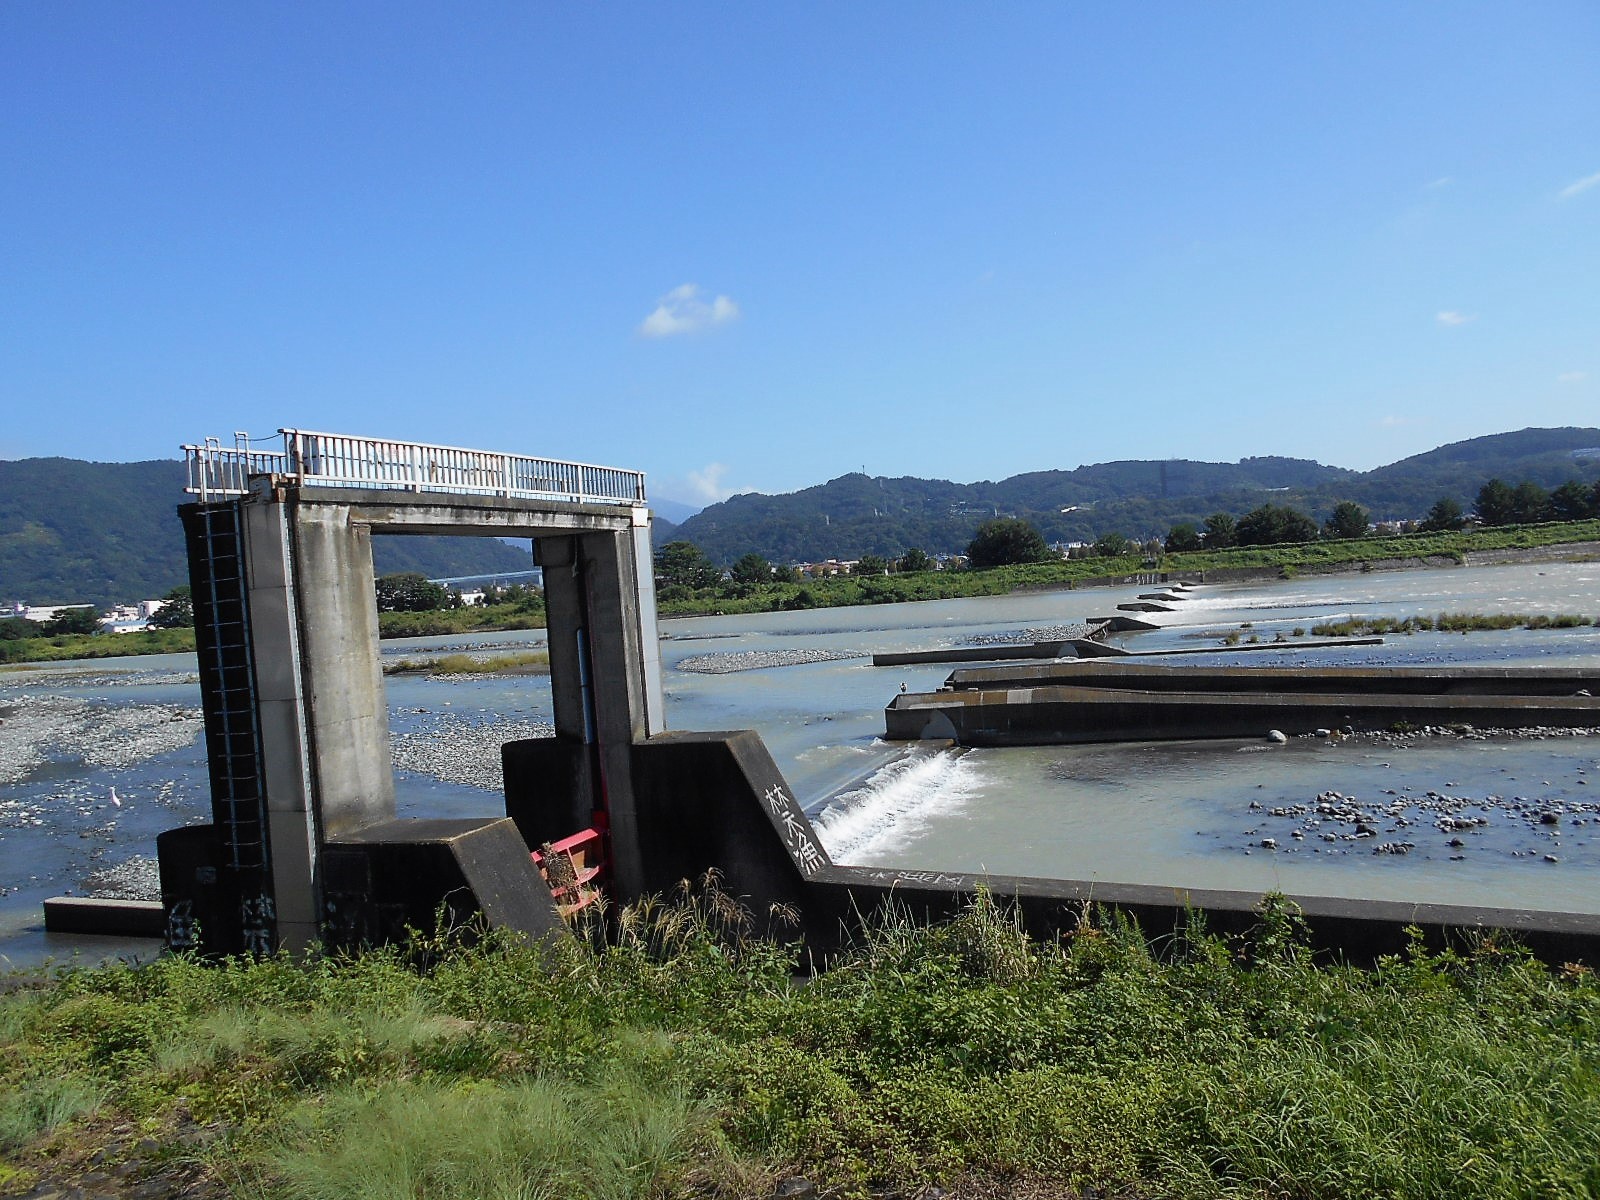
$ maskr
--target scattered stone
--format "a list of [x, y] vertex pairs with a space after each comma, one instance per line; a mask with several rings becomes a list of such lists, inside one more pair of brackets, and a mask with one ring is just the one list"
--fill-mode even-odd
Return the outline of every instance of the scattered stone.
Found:
[[494, 719], [476, 720], [455, 714], [437, 714], [423, 728], [397, 736], [392, 746], [392, 762], [396, 770], [429, 776], [442, 781], [500, 793], [504, 788], [500, 748], [505, 742], [554, 735], [553, 727], [543, 723]]
[[864, 651], [837, 651], [821, 649], [794, 649], [770, 651], [720, 652], [687, 657], [678, 663], [678, 670], [703, 674], [722, 674], [831, 661], [842, 661], [869, 657]]
[[1288, 739], [1286, 735], [1280, 730], [1276, 729], [1270, 729], [1266, 736], [1268, 741], [1279, 744], [1287, 743]]

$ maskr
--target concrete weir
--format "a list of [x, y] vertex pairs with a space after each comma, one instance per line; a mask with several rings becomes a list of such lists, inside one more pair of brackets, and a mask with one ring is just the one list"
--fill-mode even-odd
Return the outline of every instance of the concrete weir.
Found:
[[[534, 938], [561, 937], [580, 882], [623, 904], [715, 871], [761, 924], [824, 959], [884, 906], [932, 920], [955, 912], [982, 887], [1014, 899], [1029, 929], [1045, 937], [1073, 927], [1089, 902], [1125, 909], [1158, 935], [1202, 909], [1218, 932], [1248, 926], [1259, 896], [1139, 885], [857, 867], [833, 863], [757, 733], [665, 731], [643, 477], [631, 472], [482, 452], [286, 430], [283, 454], [190, 446], [191, 489], [200, 498], [180, 510], [188, 541], [214, 820], [166, 832], [157, 840], [167, 944], [215, 955], [355, 947], [397, 939], [443, 912], [450, 921], [480, 920]], [[372, 537], [423, 533], [528, 536], [544, 569], [555, 735], [504, 745], [505, 812], [468, 820], [397, 820], [373, 599]], [[1307, 672], [1181, 671], [1114, 660], [958, 671], [940, 694], [899, 697], [889, 710], [890, 736], [976, 741], [1057, 738], [1092, 725], [1100, 736], [1164, 736], [1155, 730], [1300, 728], [1294, 721], [1427, 720], [1433, 711], [1488, 725], [1537, 708], [1541, 723], [1600, 724], [1589, 675], [1437, 672], [1402, 685], [1399, 674]], [[1318, 942], [1356, 962], [1402, 949], [1414, 925], [1437, 941], [1471, 928], [1511, 929], [1550, 960], [1600, 962], [1600, 916], [1308, 897], [1297, 899]]]
[[889, 740], [950, 739], [968, 747], [1261, 736], [1271, 729], [1294, 735], [1325, 729], [1379, 730], [1428, 724], [1510, 728], [1537, 726], [1600, 727], [1600, 673], [1585, 670], [1326, 668], [1193, 668], [1153, 666], [1114, 660], [956, 671], [941, 692], [897, 695], [885, 710], [885, 732]]

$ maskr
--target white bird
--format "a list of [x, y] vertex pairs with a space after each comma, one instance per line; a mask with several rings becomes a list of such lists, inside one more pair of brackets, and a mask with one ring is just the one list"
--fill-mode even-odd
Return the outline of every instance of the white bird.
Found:
[[110, 789], [110, 801], [114, 806], [121, 807], [122, 803], [119, 797], [118, 798], [114, 785]]

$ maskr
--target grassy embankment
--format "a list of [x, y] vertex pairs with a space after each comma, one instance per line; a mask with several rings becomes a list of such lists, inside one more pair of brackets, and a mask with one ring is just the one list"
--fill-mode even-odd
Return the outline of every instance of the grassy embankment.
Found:
[[384, 665], [383, 673], [387, 675], [410, 674], [458, 674], [467, 675], [517, 672], [530, 674], [548, 671], [550, 659], [546, 650], [514, 653], [496, 653], [480, 656], [460, 653], [404, 659]]
[[839, 577], [793, 584], [774, 584], [734, 591], [724, 587], [704, 589], [688, 598], [664, 601], [659, 605], [662, 616], [739, 613], [1007, 594], [1022, 589], [1061, 587], [1155, 570], [1181, 574], [1243, 568], [1289, 575], [1306, 568], [1360, 569], [1363, 564], [1395, 559], [1451, 558], [1460, 563], [1469, 552], [1526, 549], [1600, 540], [1600, 520], [1497, 528], [1451, 533], [1423, 533], [1164, 555], [1156, 568], [1143, 566], [1139, 555], [1090, 558], [1022, 565], [977, 572], [943, 571], [866, 578]]
[[[68, 635], [0, 641], [0, 664], [88, 659], [195, 651], [195, 639], [192, 627], [118, 634]], [[514, 604], [419, 612], [379, 613], [379, 635], [383, 639], [545, 628], [543, 609]]]
[[[662, 616], [743, 613], [1008, 594], [1021, 589], [1060, 587], [1146, 571], [1137, 555], [1030, 564], [977, 572], [941, 571], [878, 577], [847, 577], [737, 589], [721, 586], [658, 605]], [[1432, 533], [1166, 555], [1157, 569], [1184, 573], [1243, 568], [1289, 574], [1306, 567], [1351, 567], [1387, 559], [1446, 557], [1460, 561], [1467, 552], [1538, 548], [1600, 539], [1600, 520], [1498, 528], [1456, 533]], [[180, 629], [117, 635], [67, 635], [0, 642], [0, 663], [62, 660], [193, 651], [193, 631]], [[417, 613], [380, 613], [381, 639], [544, 628], [543, 610], [523, 603]]]
[[294, 1198], [767, 1197], [780, 1177], [800, 1173], [838, 1196], [912, 1196], [935, 1182], [959, 1196], [1300, 1197], [1314, 1200], [1597, 1195], [1600, 1190], [1600, 982], [1585, 968], [1550, 969], [1492, 938], [1457, 952], [1412, 951], [1369, 970], [1314, 964], [1291, 907], [1269, 900], [1253, 934], [1225, 941], [1197, 927], [1157, 945], [1117, 918], [1091, 917], [1054, 945], [1033, 942], [987, 897], [945, 927], [886, 920], [831, 969], [797, 985], [793, 950], [750, 934], [747, 920], [717, 893], [625, 913], [612, 946], [541, 952], [497, 941], [417, 955], [382, 950], [357, 959], [205, 966], [173, 956], [145, 968], [79, 971], [0, 999], [0, 1192], [74, 1179], [108, 1157], [179, 1183], [202, 1175], [238, 1195]]

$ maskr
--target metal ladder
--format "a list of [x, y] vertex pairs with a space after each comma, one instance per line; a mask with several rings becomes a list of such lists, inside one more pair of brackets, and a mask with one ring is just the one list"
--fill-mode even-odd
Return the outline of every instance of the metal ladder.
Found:
[[242, 896], [270, 891], [268, 872], [270, 854], [261, 739], [257, 719], [257, 691], [252, 657], [239, 502], [193, 505], [186, 514], [185, 527], [190, 562], [197, 649], [208, 754], [214, 823], [220, 836], [224, 866], [237, 874]]

